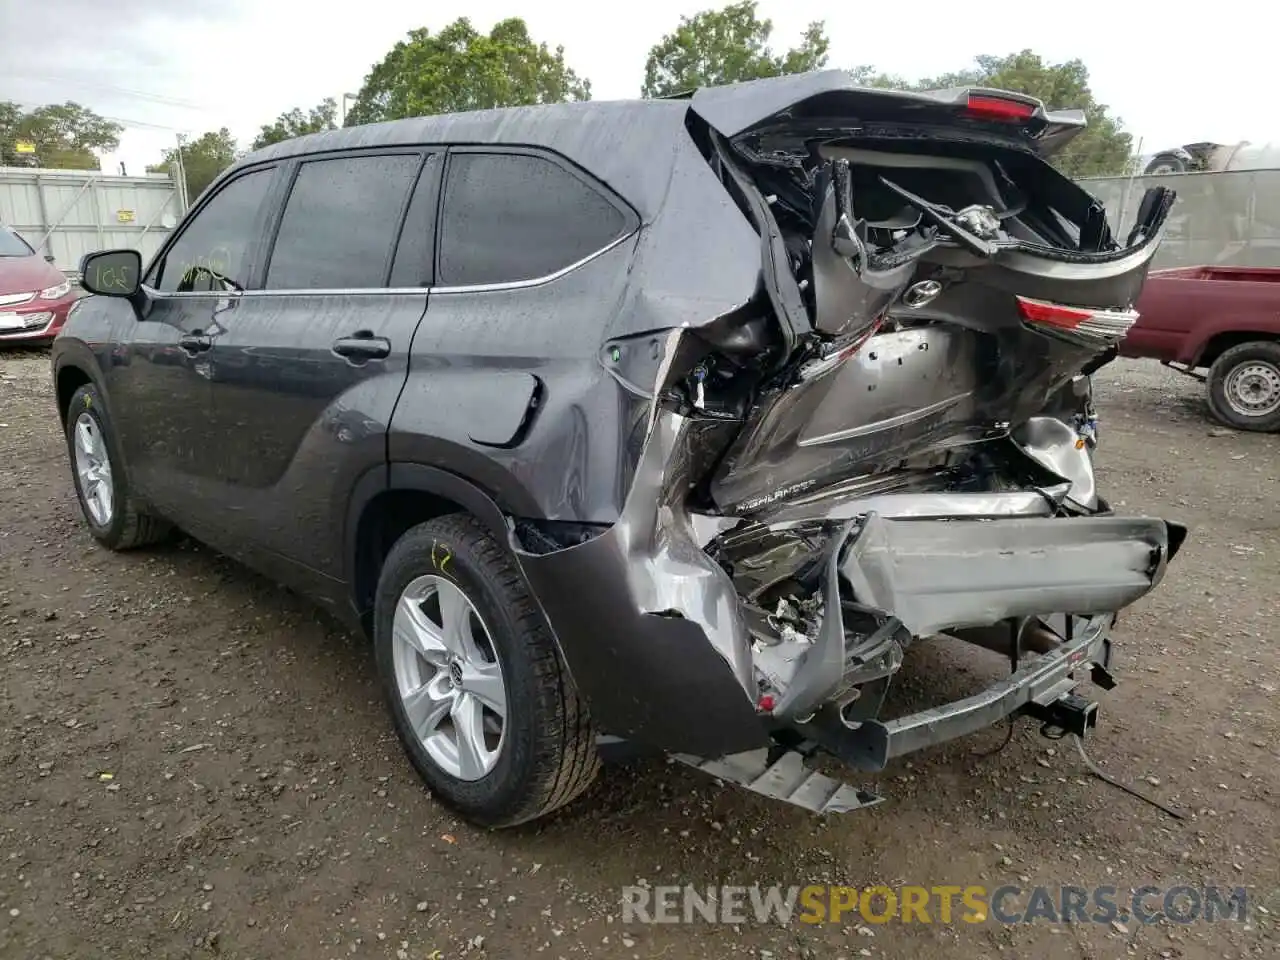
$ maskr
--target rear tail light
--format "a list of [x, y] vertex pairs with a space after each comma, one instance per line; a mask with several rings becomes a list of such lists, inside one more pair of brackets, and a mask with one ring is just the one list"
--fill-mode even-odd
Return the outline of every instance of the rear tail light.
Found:
[[1021, 101], [991, 95], [969, 93], [967, 100], [966, 113], [979, 119], [1009, 122], [1022, 122], [1032, 118], [1037, 110], [1035, 105]]
[[1139, 313], [1135, 310], [1110, 310], [1067, 306], [1018, 296], [1017, 301], [1020, 313], [1026, 322], [1047, 332], [1055, 332], [1083, 342], [1107, 345], [1118, 343], [1138, 319]]

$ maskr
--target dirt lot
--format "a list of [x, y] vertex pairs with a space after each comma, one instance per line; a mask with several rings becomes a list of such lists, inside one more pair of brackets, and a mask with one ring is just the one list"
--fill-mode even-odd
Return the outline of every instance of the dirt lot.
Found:
[[[998, 729], [900, 763], [874, 783], [891, 801], [864, 813], [821, 821], [653, 759], [609, 769], [591, 792], [553, 821], [491, 835], [455, 822], [420, 786], [390, 733], [366, 646], [296, 598], [192, 542], [118, 556], [97, 548], [80, 525], [42, 353], [0, 353], [0, 839], [0, 957], [454, 957], [854, 957], [1228, 958], [1277, 956], [1280, 889], [1277, 602], [1280, 544], [1276, 507], [1280, 440], [1213, 429], [1194, 383], [1146, 366], [1112, 367], [1101, 378], [1103, 488], [1121, 510], [1170, 516], [1191, 526], [1191, 538], [1161, 588], [1122, 619], [1117, 636], [1121, 687], [1102, 697], [1101, 725], [1089, 748], [1106, 769], [1191, 812], [1182, 823], [1090, 776], [1072, 749], [1043, 740], [1027, 722], [1001, 753]], [[1209, 924], [887, 924], [637, 925], [620, 923], [620, 887], [639, 882], [710, 884], [1111, 884], [1119, 887], [1222, 884], [1249, 888], [1250, 921]], [[994, 662], [919, 647], [910, 656], [902, 696], [938, 698], [995, 675]]]

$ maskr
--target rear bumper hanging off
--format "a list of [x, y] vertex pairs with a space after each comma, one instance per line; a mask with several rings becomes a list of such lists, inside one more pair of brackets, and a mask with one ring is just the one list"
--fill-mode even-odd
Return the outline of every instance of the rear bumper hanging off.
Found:
[[992, 521], [936, 520], [890, 520], [871, 514], [849, 546], [839, 568], [860, 603], [895, 615], [914, 636], [926, 636], [946, 629], [993, 624], [1012, 617], [1035, 616], [1058, 610], [1084, 614], [1115, 612], [1139, 599], [1160, 582], [1172, 553], [1180, 546], [1185, 531], [1163, 520], [1143, 517], [1087, 516], [1069, 518], [1015, 517]]

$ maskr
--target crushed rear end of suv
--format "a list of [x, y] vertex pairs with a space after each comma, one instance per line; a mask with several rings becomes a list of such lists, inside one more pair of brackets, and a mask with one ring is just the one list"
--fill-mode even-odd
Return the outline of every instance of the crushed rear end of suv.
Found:
[[[1092, 460], [1098, 430], [1088, 377], [1109, 359], [1137, 315], [1133, 310], [1174, 196], [1164, 188], [1149, 190], [1130, 236], [1112, 236], [1101, 205], [1044, 159], [1084, 126], [1079, 113], [1053, 113], [1027, 97], [974, 88], [913, 95], [854, 89], [840, 73], [698, 91], [689, 101], [688, 133], [755, 241], [733, 251], [760, 260], [760, 286], [751, 300], [698, 322], [605, 341], [601, 358], [624, 392], [643, 401], [628, 495], [617, 522], [592, 528], [546, 523], [515, 526], [517, 554], [605, 731], [657, 744], [719, 777], [815, 810], [851, 809], [878, 799], [803, 768], [803, 757], [820, 750], [864, 771], [1015, 715], [1032, 715], [1054, 733], [1085, 734], [1096, 722], [1096, 706], [1075, 692], [1085, 677], [1110, 688], [1110, 630], [1117, 613], [1158, 585], [1186, 530], [1162, 519], [1116, 516], [1096, 488]], [[955, 638], [1006, 654], [1010, 675], [972, 696], [914, 714], [885, 717], [886, 696], [910, 646]], [[717, 243], [696, 205], [724, 203], [718, 195], [693, 202], [688, 232]]]
[[[1025, 715], [1053, 736], [1088, 734], [1099, 715], [1083, 684], [1113, 686], [1111, 629], [1118, 613], [1158, 586], [1187, 532], [1167, 519], [1116, 515], [1095, 482], [1093, 456], [1099, 434], [1090, 381], [1126, 333], [1175, 195], [1151, 188], [1128, 235], [1113, 236], [1102, 205], [1047, 160], [1084, 127], [1084, 115], [985, 88], [909, 93], [862, 89], [837, 70], [699, 90], [686, 97], [636, 102], [567, 104], [405, 120], [312, 135], [252, 153], [214, 184], [146, 271], [131, 251], [92, 254], [81, 268], [90, 292], [53, 349], [60, 406], [83, 509], [93, 536], [117, 550], [159, 538], [170, 522], [315, 597], [371, 635], [392, 718], [410, 759], [435, 794], [474, 822], [500, 827], [536, 818], [580, 795], [599, 769], [601, 744], [620, 741], [662, 751], [724, 780], [819, 813], [859, 809], [880, 798], [808, 767], [822, 753], [871, 774], [907, 754]], [[890, 710], [890, 692], [914, 646], [964, 643], [1003, 655], [1008, 671], [983, 689], [915, 713]], [[190, 385], [210, 411], [190, 418], [172, 394]]]

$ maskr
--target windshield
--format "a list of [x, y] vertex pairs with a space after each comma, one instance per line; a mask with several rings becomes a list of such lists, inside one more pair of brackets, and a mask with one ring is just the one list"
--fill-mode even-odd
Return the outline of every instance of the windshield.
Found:
[[7, 227], [0, 226], [0, 257], [25, 257], [34, 255], [34, 250], [20, 237]]

